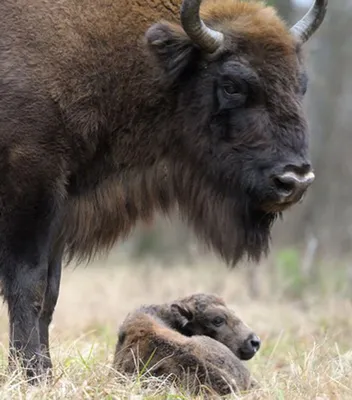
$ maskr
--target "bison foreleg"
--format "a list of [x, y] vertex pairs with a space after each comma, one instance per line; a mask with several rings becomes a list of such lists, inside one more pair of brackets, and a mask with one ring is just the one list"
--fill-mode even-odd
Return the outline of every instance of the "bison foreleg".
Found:
[[21, 366], [25, 368], [28, 378], [32, 378], [42, 373], [42, 363], [40, 351], [39, 328], [39, 318], [42, 308], [47, 281], [47, 265], [44, 261], [43, 263], [35, 266], [22, 265], [15, 268], [13, 279], [8, 283], [6, 288], [10, 328], [10, 346], [9, 367], [13, 370], [16, 366], [16, 361], [21, 361]]
[[[52, 296], [54, 286], [52, 276], [58, 273], [53, 271], [55, 263], [51, 264], [51, 243], [55, 232], [58, 215], [58, 208], [54, 197], [46, 197], [44, 193], [40, 193], [42, 197], [27, 196], [32, 202], [28, 201], [24, 204], [16, 204], [10, 218], [0, 218], [0, 230], [3, 235], [0, 239], [0, 259], [3, 294], [8, 305], [10, 329], [10, 356], [9, 363], [10, 369], [14, 368], [19, 360], [19, 366], [24, 367], [28, 378], [34, 383], [45, 377], [44, 373], [47, 363], [41, 354], [40, 325], [40, 318], [46, 305], [45, 298], [47, 292]], [[44, 321], [49, 313], [44, 313]], [[51, 309], [52, 305], [45, 309]], [[51, 268], [49, 274], [49, 263]]]
[[41, 350], [43, 358], [43, 365], [47, 372], [51, 374], [52, 363], [51, 360], [49, 344], [49, 328], [57, 302], [59, 294], [61, 276], [62, 262], [62, 252], [57, 253], [49, 263], [47, 284], [43, 308], [39, 321]]

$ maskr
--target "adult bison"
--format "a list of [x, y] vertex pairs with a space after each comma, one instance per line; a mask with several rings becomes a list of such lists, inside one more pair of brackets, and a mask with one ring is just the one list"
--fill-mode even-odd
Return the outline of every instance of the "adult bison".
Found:
[[57, 301], [63, 255], [83, 259], [110, 248], [116, 241], [129, 233], [137, 221], [150, 218], [156, 209], [166, 213], [175, 205], [200, 238], [233, 265], [244, 255], [256, 260], [267, 250], [271, 227], [276, 215], [298, 201], [314, 178], [308, 155], [307, 127], [302, 105], [307, 79], [302, 58], [302, 46], [320, 25], [326, 12], [327, 0], [317, 0], [300, 22], [288, 29], [272, 8], [260, 3], [229, 0], [208, 0], [199, 15], [200, 0], [184, 0], [179, 21], [180, 4], [175, 0], [1, 0], [0, 5], [0, 223], [1, 235], [0, 244], [2, 292], [9, 309], [11, 356], [17, 356], [26, 365], [29, 378], [51, 368], [48, 328]]

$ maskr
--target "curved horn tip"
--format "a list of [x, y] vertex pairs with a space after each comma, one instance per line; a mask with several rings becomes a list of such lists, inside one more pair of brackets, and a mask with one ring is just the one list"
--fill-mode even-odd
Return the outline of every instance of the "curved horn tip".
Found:
[[305, 15], [292, 27], [290, 29], [291, 34], [298, 38], [301, 43], [305, 43], [317, 30], [320, 26], [324, 19], [327, 11], [328, 0], [315, 0], [313, 4]]

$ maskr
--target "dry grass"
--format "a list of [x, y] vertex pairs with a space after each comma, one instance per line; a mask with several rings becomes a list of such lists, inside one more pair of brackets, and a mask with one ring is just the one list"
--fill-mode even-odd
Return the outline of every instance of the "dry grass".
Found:
[[109, 376], [110, 368], [116, 337], [116, 328], [128, 311], [144, 303], [167, 301], [177, 297], [200, 291], [207, 291], [219, 293], [260, 336], [263, 342], [261, 352], [247, 364], [262, 386], [259, 391], [241, 396], [247, 399], [352, 399], [352, 358], [351, 343], [352, 321], [352, 303], [337, 296], [323, 299], [310, 298], [298, 303], [286, 302], [280, 296], [280, 291], [271, 294], [264, 284], [264, 292], [260, 300], [251, 300], [248, 296], [242, 270], [228, 271], [224, 266], [210, 262], [207, 266], [201, 263], [190, 268], [183, 266], [166, 270], [156, 266], [140, 268], [123, 267], [113, 268], [99, 264], [92, 268], [80, 267], [64, 271], [61, 293], [51, 330], [51, 346], [55, 372], [54, 383], [49, 386], [29, 387], [17, 376], [8, 376], [6, 372], [7, 332], [7, 321], [6, 308], [2, 308], [0, 316], [2, 349], [0, 371], [2, 383], [0, 389], [0, 399], [134, 399], [151, 398], [165, 399], [188, 398], [170, 387], [164, 382], [149, 379], [146, 383], [143, 378], [132, 381], [122, 379], [118, 382]]

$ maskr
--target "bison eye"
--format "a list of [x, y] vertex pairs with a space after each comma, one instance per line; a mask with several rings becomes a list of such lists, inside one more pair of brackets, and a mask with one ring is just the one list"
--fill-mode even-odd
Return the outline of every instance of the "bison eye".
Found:
[[215, 317], [212, 321], [213, 325], [217, 326], [218, 327], [224, 324], [225, 323], [225, 319], [222, 317], [219, 316]]
[[247, 99], [248, 92], [248, 88], [246, 82], [241, 79], [233, 79], [227, 78], [222, 81], [220, 86], [221, 90], [218, 93], [220, 104], [221, 109], [231, 109], [243, 106]]
[[244, 93], [243, 92], [243, 88], [241, 84], [236, 82], [229, 81], [225, 81], [223, 85], [224, 92], [229, 95], [240, 94]]

